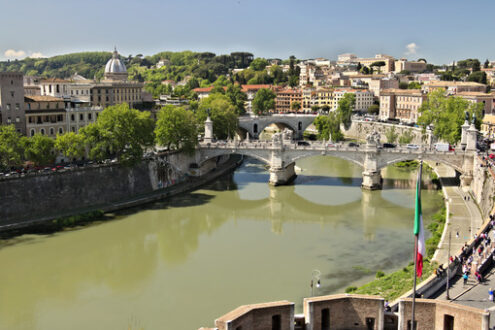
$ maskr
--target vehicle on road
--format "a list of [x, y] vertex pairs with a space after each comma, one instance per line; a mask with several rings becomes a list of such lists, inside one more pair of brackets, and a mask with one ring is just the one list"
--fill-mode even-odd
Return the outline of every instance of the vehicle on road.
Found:
[[489, 154], [489, 158], [491, 159], [495, 159], [495, 154]]
[[444, 152], [449, 151], [450, 147], [451, 146], [447, 143], [440, 143], [440, 142], [435, 144], [435, 150], [438, 151], [442, 151]]
[[408, 144], [406, 147], [409, 149], [413, 149], [415, 150], [419, 149], [419, 146], [415, 144]]
[[359, 144], [358, 144], [354, 142], [351, 142], [347, 145], [350, 147], [359, 147]]
[[396, 148], [396, 145], [391, 143], [383, 143], [383, 148]]
[[310, 146], [310, 143], [306, 141], [297, 141], [297, 145], [300, 146]]

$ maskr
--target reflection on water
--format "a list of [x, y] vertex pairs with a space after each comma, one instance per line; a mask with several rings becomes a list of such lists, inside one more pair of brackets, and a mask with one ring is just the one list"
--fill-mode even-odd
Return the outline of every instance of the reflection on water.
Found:
[[[1, 245], [0, 252], [0, 329], [126, 329], [130, 325], [147, 329], [196, 329], [203, 325], [211, 325], [215, 318], [242, 304], [283, 299], [295, 301], [300, 312], [302, 297], [309, 295], [312, 269], [322, 270], [322, 285], [317, 294], [341, 292], [347, 286], [366, 282], [379, 270], [389, 271], [405, 266], [411, 256], [414, 191], [414, 174], [390, 168], [384, 172], [387, 189], [380, 191], [360, 191], [361, 169], [347, 161], [326, 157], [315, 157], [299, 161], [297, 165], [302, 171], [293, 185], [274, 188], [267, 185], [268, 173], [262, 164], [249, 159], [234, 173], [200, 190], [140, 209], [119, 213], [114, 221], [98, 224], [82, 229], [46, 236], [27, 235]], [[437, 191], [424, 191], [423, 196], [423, 212], [427, 218], [441, 206], [441, 197]]]

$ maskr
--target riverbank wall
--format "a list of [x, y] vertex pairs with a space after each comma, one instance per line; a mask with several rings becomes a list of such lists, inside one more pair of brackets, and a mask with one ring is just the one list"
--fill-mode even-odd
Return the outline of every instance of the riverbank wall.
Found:
[[428, 132], [423, 132], [423, 128], [412, 127], [378, 122], [353, 120], [350, 127], [347, 129], [342, 125], [343, 134], [348, 138], [360, 140], [365, 140], [368, 134], [375, 132], [379, 132], [381, 141], [387, 141], [386, 134], [389, 130], [394, 129], [396, 133], [399, 137], [408, 131], [412, 137], [411, 143], [418, 144], [429, 144], [434, 142], [432, 134]]
[[190, 164], [194, 162], [194, 157], [181, 153], [170, 153], [141, 163], [133, 167], [125, 167], [118, 165], [105, 165], [91, 166], [71, 171], [9, 179], [0, 181], [0, 231], [13, 230], [40, 224], [57, 218], [70, 216], [97, 210], [108, 212], [140, 205], [146, 203], [155, 201], [196, 188], [234, 169], [241, 161], [241, 157], [221, 157], [207, 161], [199, 168], [190, 169]]

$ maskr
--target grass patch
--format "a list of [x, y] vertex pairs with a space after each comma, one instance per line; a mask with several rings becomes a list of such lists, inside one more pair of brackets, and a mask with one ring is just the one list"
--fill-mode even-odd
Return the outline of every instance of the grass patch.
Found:
[[59, 230], [65, 228], [69, 227], [73, 227], [89, 223], [102, 218], [104, 216], [104, 212], [101, 210], [96, 210], [89, 212], [72, 216], [59, 218], [52, 220], [50, 225], [51, 229]]
[[403, 161], [393, 164], [394, 167], [402, 169], [413, 170], [417, 169], [419, 166], [419, 161], [415, 160], [412, 160], [408, 161]]
[[[346, 288], [346, 293], [355, 293], [381, 296], [387, 300], [392, 301], [396, 299], [408, 291], [412, 289], [413, 285], [414, 265], [411, 261], [409, 265], [399, 270], [387, 275], [381, 271], [377, 271], [376, 275], [376, 279], [358, 288], [354, 287], [350, 287]], [[426, 252], [427, 256], [424, 261], [423, 268], [423, 279], [428, 278], [438, 266], [438, 262], [431, 262], [430, 260], [434, 253], [442, 235], [446, 219], [446, 209], [444, 205], [439, 211], [432, 216], [432, 221], [427, 227], [432, 235], [426, 242]]]

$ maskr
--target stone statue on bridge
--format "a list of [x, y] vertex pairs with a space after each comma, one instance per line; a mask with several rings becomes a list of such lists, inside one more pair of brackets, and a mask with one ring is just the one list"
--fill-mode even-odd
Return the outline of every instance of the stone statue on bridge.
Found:
[[374, 131], [370, 133], [366, 136], [366, 143], [369, 145], [376, 145], [376, 146], [380, 145], [380, 135], [378, 132]]
[[293, 131], [287, 128], [285, 128], [282, 133], [283, 137], [283, 140], [286, 141], [292, 141], [293, 139]]

